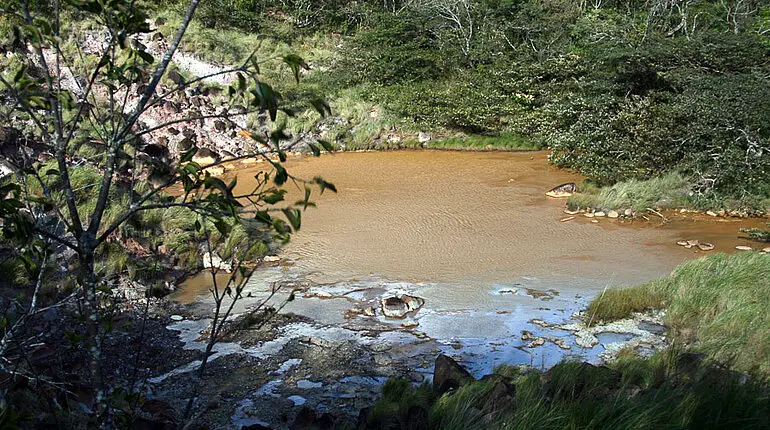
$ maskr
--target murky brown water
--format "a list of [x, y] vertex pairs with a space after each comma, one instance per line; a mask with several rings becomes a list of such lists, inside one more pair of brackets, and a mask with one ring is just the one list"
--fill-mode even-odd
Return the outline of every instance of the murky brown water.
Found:
[[[737, 237], [739, 227], [762, 225], [762, 221], [705, 218], [698, 222], [679, 216], [663, 226], [653, 214], [650, 222], [625, 222], [603, 219], [596, 225], [580, 215], [570, 222], [560, 222], [565, 201], [545, 197], [543, 192], [562, 182], [582, 180], [580, 176], [548, 166], [546, 152], [516, 153], [484, 153], [431, 151], [345, 153], [293, 160], [285, 165], [297, 177], [311, 178], [320, 175], [337, 186], [339, 193], [313, 194], [317, 207], [304, 213], [302, 229], [280, 255], [295, 262], [291, 272], [309, 274], [318, 282], [374, 277], [411, 282], [421, 281], [454, 286], [446, 288], [439, 299], [472, 305], [496, 285], [505, 285], [525, 279], [538, 281], [537, 286], [586, 292], [586, 296], [608, 285], [636, 283], [663, 276], [681, 262], [703, 254], [675, 245], [679, 239], [698, 239], [716, 244], [715, 252], [733, 250], [736, 245], [750, 243]], [[238, 171], [240, 181], [237, 192], [249, 189], [248, 179], [261, 167], [257, 165]], [[287, 202], [301, 198], [301, 193], [291, 187]]]

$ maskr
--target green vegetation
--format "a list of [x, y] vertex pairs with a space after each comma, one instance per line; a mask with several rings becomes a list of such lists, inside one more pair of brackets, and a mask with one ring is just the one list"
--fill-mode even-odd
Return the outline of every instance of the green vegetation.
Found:
[[[612, 1], [591, 5], [570, 0], [498, 2], [470, 0], [443, 0], [422, 3], [330, 1], [278, 2], [270, 0], [215, 0], [203, 7], [184, 47], [204, 57], [229, 62], [242, 59], [255, 49], [261, 59], [293, 50], [304, 55], [312, 67], [302, 85], [293, 85], [289, 71], [265, 71], [271, 82], [281, 88], [287, 101], [299, 93], [325, 97], [333, 108], [335, 119], [303, 114], [285, 119], [287, 127], [297, 133], [323, 129], [323, 137], [343, 149], [415, 147], [410, 137], [427, 130], [434, 136], [431, 148], [521, 148], [521, 143], [481, 143], [473, 139], [454, 140], [455, 134], [513, 136], [527, 147], [549, 147], [553, 152], [552, 163], [584, 173], [599, 186], [626, 183], [644, 190], [631, 190], [623, 197], [600, 196], [592, 203], [600, 206], [621, 204], [641, 209], [655, 203], [714, 208], [748, 207], [764, 211], [770, 204], [770, 82], [769, 5], [752, 0], [736, 4], [705, 0], [684, 7], [660, 0], [644, 3]], [[166, 25], [173, 27], [180, 16], [173, 1], [159, 8], [159, 15], [170, 17]], [[402, 136], [401, 143], [387, 143], [390, 136]], [[360, 115], [343, 112], [355, 105]], [[661, 182], [641, 183], [662, 176]]]
[[531, 150], [542, 149], [526, 138], [510, 133], [502, 133], [495, 136], [481, 135], [467, 135], [447, 138], [435, 141], [430, 141], [424, 146], [429, 148], [450, 149], [489, 150]]
[[649, 208], [675, 208], [691, 206], [690, 198], [688, 194], [689, 186], [687, 180], [679, 174], [674, 172], [644, 180], [638, 180], [634, 179], [618, 182], [611, 186], [599, 188], [594, 183], [587, 181], [580, 185], [577, 193], [570, 197], [567, 204], [572, 207], [591, 208], [602, 210], [621, 210], [629, 208], [635, 211], [643, 211]]
[[752, 252], [731, 255], [716, 254], [682, 264], [669, 277], [626, 289], [608, 290], [592, 301], [586, 313], [593, 322], [627, 317], [632, 313], [662, 306], [666, 308], [666, 322], [670, 329], [670, 337], [677, 343], [692, 345], [698, 350], [723, 363], [728, 363], [735, 369], [770, 375], [770, 312], [770, 296], [766, 293], [770, 287], [770, 256]]
[[[576, 362], [564, 362], [545, 372], [500, 367], [494, 370], [499, 377], [473, 382], [436, 399], [426, 409], [425, 401], [431, 399], [429, 386], [414, 387], [404, 381], [389, 381], [383, 389], [383, 395], [368, 415], [368, 428], [493, 429], [662, 429], [738, 428], [761, 429], [770, 425], [770, 392], [764, 384], [744, 380], [742, 374], [712, 365], [699, 363], [696, 355], [689, 354], [678, 355], [672, 349], [645, 360], [634, 356], [625, 356], [609, 367], [598, 367]], [[412, 417], [426, 417], [420, 426], [403, 425], [404, 411], [411, 411]], [[507, 391], [511, 397], [501, 396], [497, 388], [503, 386], [501, 380], [515, 388]], [[398, 390], [399, 398], [391, 395]]]

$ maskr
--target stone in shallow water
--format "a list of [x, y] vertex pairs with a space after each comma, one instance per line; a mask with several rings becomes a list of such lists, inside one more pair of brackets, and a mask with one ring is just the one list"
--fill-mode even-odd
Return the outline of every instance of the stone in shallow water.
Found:
[[296, 382], [296, 386], [301, 389], [309, 389], [320, 388], [324, 385], [320, 382], [315, 382], [308, 380], [299, 380]]
[[287, 399], [292, 401], [293, 402], [295, 406], [301, 406], [305, 404], [307, 400], [306, 399], [302, 397], [297, 395], [294, 395], [287, 398]]
[[170, 318], [173, 321], [180, 321], [184, 320], [184, 317], [180, 315], [171, 315]]
[[570, 197], [574, 193], [576, 189], [576, 185], [573, 181], [569, 183], [565, 183], [557, 186], [546, 192], [546, 196], [555, 198]]
[[748, 246], [736, 246], [735, 249], [741, 251], [752, 251], [753, 249], [752, 247]]
[[395, 296], [382, 299], [381, 306], [383, 313], [386, 317], [403, 319], [410, 312], [416, 311], [422, 307], [424, 303], [424, 300], [418, 297], [406, 295], [399, 296]]

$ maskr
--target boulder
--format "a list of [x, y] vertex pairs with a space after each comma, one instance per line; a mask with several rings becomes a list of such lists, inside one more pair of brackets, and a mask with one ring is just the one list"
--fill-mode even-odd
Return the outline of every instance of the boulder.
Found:
[[171, 101], [165, 101], [163, 104], [163, 108], [166, 112], [174, 114], [175, 113], [180, 113], [181, 109], [178, 104], [175, 103]]
[[192, 160], [193, 161], [203, 166], [213, 164], [219, 160], [219, 155], [207, 148], [201, 148], [196, 153]]
[[493, 387], [482, 400], [482, 411], [485, 416], [485, 420], [489, 421], [502, 412], [509, 410], [515, 406], [515, 397], [516, 391], [515, 386], [509, 383], [503, 376], [494, 374], [490, 375], [485, 375], [481, 381], [490, 381], [494, 383]]
[[168, 74], [168, 78], [175, 84], [179, 85], [183, 83], [184, 81], [183, 77], [181, 76], [177, 70], [171, 70]]
[[436, 358], [434, 370], [433, 385], [434, 392], [440, 396], [447, 392], [455, 390], [468, 383], [475, 381], [474, 377], [454, 360], [446, 355], [442, 354]]
[[13, 174], [18, 170], [18, 168], [8, 161], [6, 160], [0, 160], [0, 179]]
[[396, 296], [385, 298], [381, 300], [381, 306], [383, 313], [386, 317], [403, 319], [408, 313], [416, 311], [423, 306], [424, 300], [418, 297], [406, 295], [399, 295], [401, 296]]
[[573, 181], [569, 183], [565, 183], [557, 186], [546, 192], [546, 196], [554, 198], [559, 198], [570, 197], [576, 190], [576, 185]]
[[213, 268], [217, 270], [223, 270], [227, 272], [232, 272], [232, 264], [223, 260], [220, 256], [215, 253], [205, 252], [202, 257], [203, 267], [206, 268]]
[[193, 140], [189, 138], [185, 138], [181, 140], [180, 140], [177, 145], [177, 151], [181, 153], [181, 152], [185, 152], [193, 148], [194, 144]]

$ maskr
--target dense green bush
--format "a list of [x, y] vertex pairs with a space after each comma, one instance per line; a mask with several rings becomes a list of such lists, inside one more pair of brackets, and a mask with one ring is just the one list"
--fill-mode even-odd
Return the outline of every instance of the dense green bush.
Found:
[[407, 14], [396, 16], [389, 14], [379, 14], [373, 20], [373, 26], [360, 31], [348, 41], [335, 69], [335, 73], [343, 85], [352, 85], [364, 83], [373, 83], [379, 85], [388, 85], [437, 78], [440, 74], [441, 57], [438, 51], [437, 41], [422, 24], [423, 17], [416, 14]]

